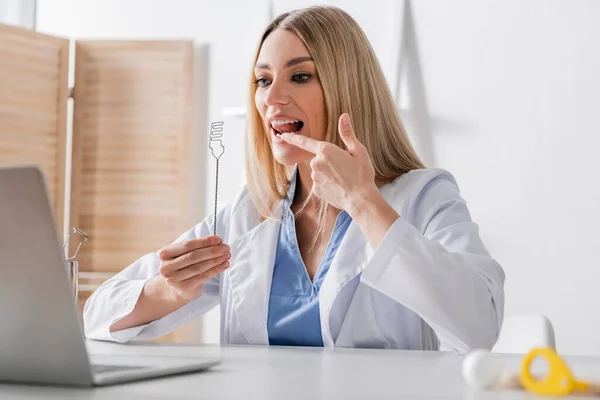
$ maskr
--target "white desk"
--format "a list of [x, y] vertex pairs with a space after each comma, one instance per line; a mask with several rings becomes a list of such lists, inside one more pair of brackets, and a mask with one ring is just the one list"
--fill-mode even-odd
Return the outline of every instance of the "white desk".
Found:
[[[142, 357], [164, 356], [177, 357], [220, 357], [223, 364], [205, 372], [92, 389], [57, 388], [44, 386], [0, 385], [0, 398], [31, 399], [35, 398], [112, 400], [129, 399], [262, 399], [404, 399], [532, 399], [537, 397], [524, 392], [475, 392], [466, 388], [461, 376], [462, 357], [452, 354], [433, 352], [409, 352], [403, 351], [259, 347], [179, 346], [151, 344], [132, 344], [124, 345], [89, 341], [88, 346], [90, 352], [106, 360], [107, 356]], [[576, 375], [600, 378], [600, 358], [590, 357], [572, 357], [566, 358]], [[518, 370], [520, 357], [501, 355], [514, 370]]]

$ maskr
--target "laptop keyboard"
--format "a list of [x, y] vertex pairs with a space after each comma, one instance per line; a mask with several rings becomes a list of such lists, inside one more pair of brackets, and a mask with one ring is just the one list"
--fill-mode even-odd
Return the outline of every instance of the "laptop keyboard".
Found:
[[98, 374], [112, 372], [126, 371], [140, 369], [148, 367], [143, 366], [137, 366], [115, 365], [104, 365], [94, 364], [91, 365], [93, 374]]

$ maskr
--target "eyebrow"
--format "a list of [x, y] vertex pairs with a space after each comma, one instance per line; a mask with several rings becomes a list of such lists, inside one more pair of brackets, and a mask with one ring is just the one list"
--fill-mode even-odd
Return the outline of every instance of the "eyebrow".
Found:
[[[285, 64], [285, 67], [288, 68], [301, 63], [309, 61], [313, 61], [314, 60], [310, 57], [304, 56], [306, 57], [297, 57], [290, 60]], [[255, 67], [255, 69], [260, 69], [269, 70], [271, 69], [268, 63], [257, 63]]]

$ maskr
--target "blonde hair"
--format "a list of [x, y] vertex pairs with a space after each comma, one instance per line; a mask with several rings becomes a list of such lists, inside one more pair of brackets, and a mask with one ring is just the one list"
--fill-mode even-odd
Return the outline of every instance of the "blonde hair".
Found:
[[[366, 36], [356, 21], [344, 11], [336, 7], [315, 6], [282, 14], [272, 21], [265, 30], [258, 44], [252, 67], [256, 64], [262, 45], [269, 34], [277, 29], [284, 29], [297, 35], [304, 43], [313, 59], [324, 93], [327, 121], [326, 141], [346, 148], [337, 130], [339, 117], [346, 111], [350, 116], [357, 139], [365, 146], [372, 161], [375, 172], [375, 182], [378, 186], [387, 183], [412, 170], [424, 168], [408, 138], [386, 81], [375, 54]], [[289, 169], [277, 162], [273, 156], [261, 116], [254, 105], [254, 98], [257, 87], [252, 72], [245, 152], [248, 189], [252, 200], [263, 220], [272, 217], [275, 205], [285, 197], [289, 184]], [[324, 231], [327, 204], [319, 199], [316, 233], [313, 238], [313, 246]], [[312, 197], [312, 192], [302, 206], [300, 212]]]

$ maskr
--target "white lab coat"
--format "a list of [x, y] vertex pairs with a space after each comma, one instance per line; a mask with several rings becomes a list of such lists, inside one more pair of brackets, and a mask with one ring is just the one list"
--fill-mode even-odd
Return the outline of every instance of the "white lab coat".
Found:
[[[501, 266], [489, 255], [478, 234], [478, 227], [472, 220], [452, 174], [440, 169], [414, 170], [379, 189], [399, 215], [376, 250], [371, 247], [357, 223], [351, 222], [319, 292], [321, 327], [324, 346], [434, 350], [446, 350], [464, 353], [473, 348], [491, 348], [495, 342], [503, 320], [504, 298], [503, 288], [505, 276]], [[217, 232], [231, 248], [231, 266], [226, 272], [206, 283], [202, 296], [169, 315], [145, 325], [111, 333], [109, 327], [132, 311], [146, 281], [158, 274], [159, 262], [156, 253], [147, 254], [101, 285], [87, 301], [84, 311], [85, 334], [88, 338], [124, 342], [136, 339], [148, 339], [164, 335], [220, 304], [221, 314], [221, 344], [269, 344], [267, 322], [270, 287], [280, 224], [279, 219], [260, 222], [245, 187], [233, 203], [219, 211]], [[212, 235], [212, 215], [180, 237], [177, 241]]]

